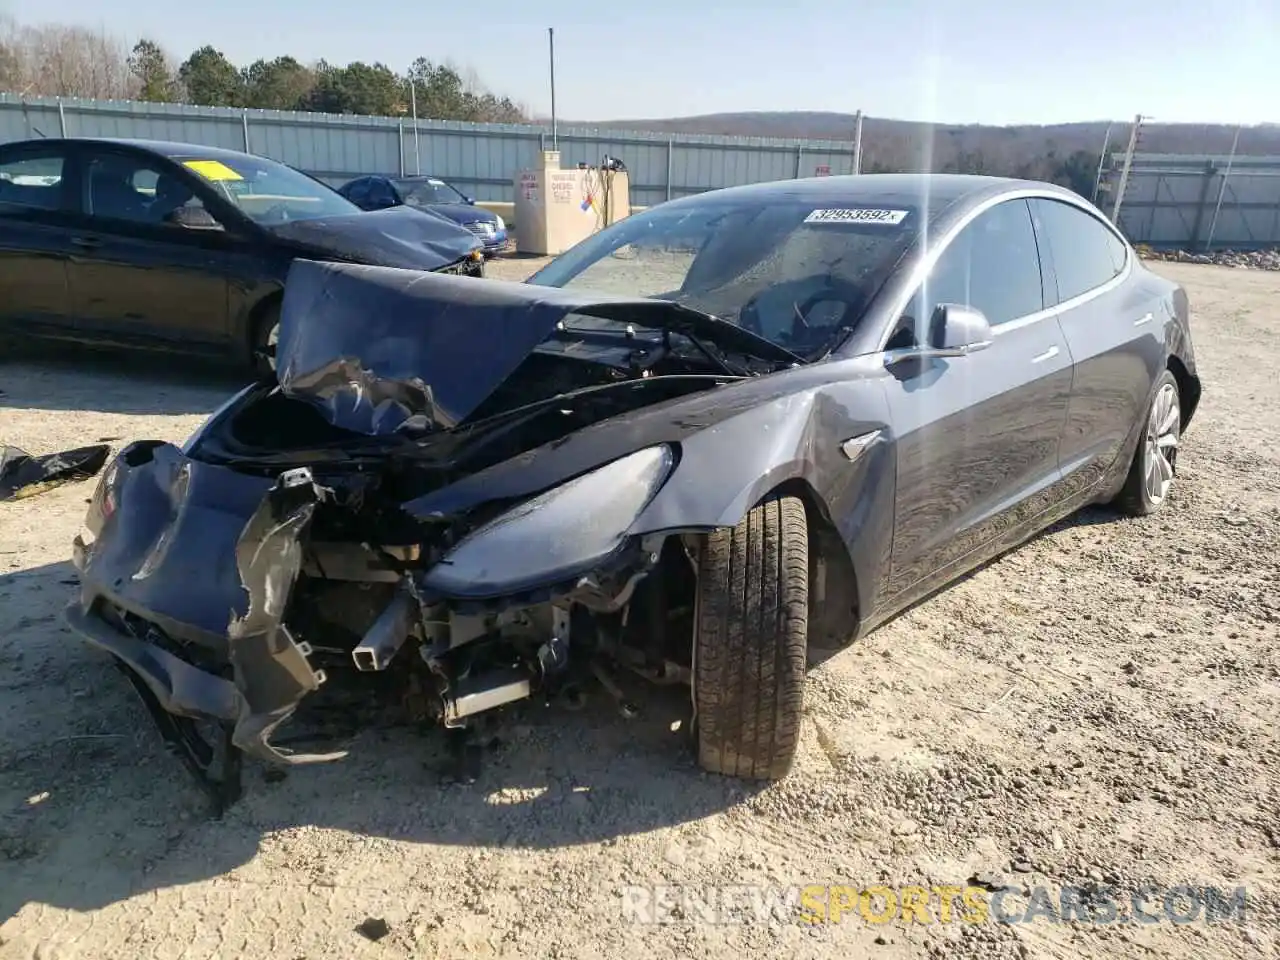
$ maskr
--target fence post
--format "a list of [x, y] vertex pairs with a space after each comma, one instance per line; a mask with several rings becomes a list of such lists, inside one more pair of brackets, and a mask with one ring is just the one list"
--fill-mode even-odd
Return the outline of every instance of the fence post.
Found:
[[802, 167], [804, 150], [803, 145], [797, 146], [795, 169], [795, 178], [799, 179], [802, 174]]
[[669, 138], [667, 146], [667, 151], [666, 194], [666, 200], [671, 200], [672, 194], [674, 138]]
[[[1208, 192], [1212, 179], [1216, 175], [1217, 169], [1212, 160], [1207, 160], [1202, 174], [1200, 188], [1196, 204], [1194, 219], [1188, 240], [1188, 250], [1193, 249], [1199, 241], [1200, 234]], [[1151, 231], [1147, 239], [1150, 239]]]
[[243, 149], [245, 153], [251, 153], [250, 144], [249, 124], [248, 119], [247, 109], [242, 111]]
[[60, 135], [63, 139], [67, 137], [67, 124], [63, 100], [60, 96], [58, 99], [58, 110], [60, 126]]

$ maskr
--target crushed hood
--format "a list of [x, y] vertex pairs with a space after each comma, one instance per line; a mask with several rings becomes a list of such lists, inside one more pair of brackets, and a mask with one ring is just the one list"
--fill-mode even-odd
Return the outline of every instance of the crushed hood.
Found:
[[334, 256], [416, 270], [434, 270], [460, 260], [482, 245], [475, 235], [442, 216], [424, 216], [419, 212], [402, 206], [384, 210], [290, 222], [267, 227], [276, 236]]
[[777, 361], [801, 362], [789, 352], [734, 325], [668, 301], [621, 297], [512, 282], [450, 276], [386, 267], [300, 260], [295, 260], [287, 277], [276, 357], [278, 379], [284, 395], [312, 404], [336, 427], [372, 435], [386, 435], [401, 429], [453, 428], [472, 414], [556, 328], [570, 314], [625, 320], [641, 325], [704, 337], [726, 348]]

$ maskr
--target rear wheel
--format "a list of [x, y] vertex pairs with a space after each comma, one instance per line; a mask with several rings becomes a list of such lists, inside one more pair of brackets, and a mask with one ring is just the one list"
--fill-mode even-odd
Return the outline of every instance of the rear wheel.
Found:
[[807, 648], [809, 556], [807, 523], [803, 503], [794, 497], [779, 497], [758, 504], [735, 528], [716, 531], [708, 536], [699, 559], [697, 607], [694, 642], [694, 696], [699, 764], [708, 771], [753, 779], [778, 779], [789, 773], [799, 744]]
[[1132, 516], [1144, 516], [1156, 512], [1167, 501], [1176, 473], [1176, 463], [1181, 431], [1180, 398], [1176, 377], [1167, 369], [1159, 379], [1147, 412], [1145, 424], [1124, 486], [1114, 502], [1115, 507]]

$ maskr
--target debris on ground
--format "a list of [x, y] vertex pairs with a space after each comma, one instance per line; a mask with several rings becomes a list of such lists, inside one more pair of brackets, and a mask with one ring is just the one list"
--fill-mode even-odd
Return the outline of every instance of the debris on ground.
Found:
[[356, 928], [357, 932], [371, 941], [376, 942], [386, 937], [391, 931], [386, 919], [370, 917], [361, 922]]
[[1182, 250], [1155, 250], [1140, 244], [1138, 250], [1143, 259], [1159, 261], [1214, 265], [1245, 269], [1280, 271], [1280, 249], [1250, 251], [1222, 250], [1197, 252]]
[[106, 444], [96, 444], [50, 454], [34, 456], [17, 447], [0, 445], [0, 501], [26, 498], [71, 481], [87, 479], [97, 474], [104, 467], [111, 448]]

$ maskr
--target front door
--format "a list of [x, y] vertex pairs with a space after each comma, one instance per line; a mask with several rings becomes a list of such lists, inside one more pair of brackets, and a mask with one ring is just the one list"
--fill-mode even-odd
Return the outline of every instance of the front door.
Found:
[[230, 333], [228, 313], [228, 249], [232, 239], [222, 230], [183, 226], [175, 212], [203, 206], [184, 178], [173, 173], [161, 160], [96, 148], [83, 154], [81, 184], [82, 209], [81, 228], [71, 240], [76, 246], [69, 271], [73, 309], [79, 322], [97, 338], [124, 343], [143, 341], [151, 345], [171, 343], [187, 349], [227, 350]]
[[937, 303], [958, 303], [981, 309], [994, 329], [991, 347], [960, 358], [935, 360], [913, 368], [895, 368], [888, 382], [891, 421], [897, 431], [897, 501], [890, 592], [907, 603], [970, 565], [983, 548], [1040, 514], [1061, 496], [1058, 450], [1072, 388], [1072, 357], [1056, 317], [1045, 311], [1042, 273], [1028, 203], [1021, 199], [1002, 202], [976, 218], [951, 242], [913, 300], [899, 331], [922, 330]]

